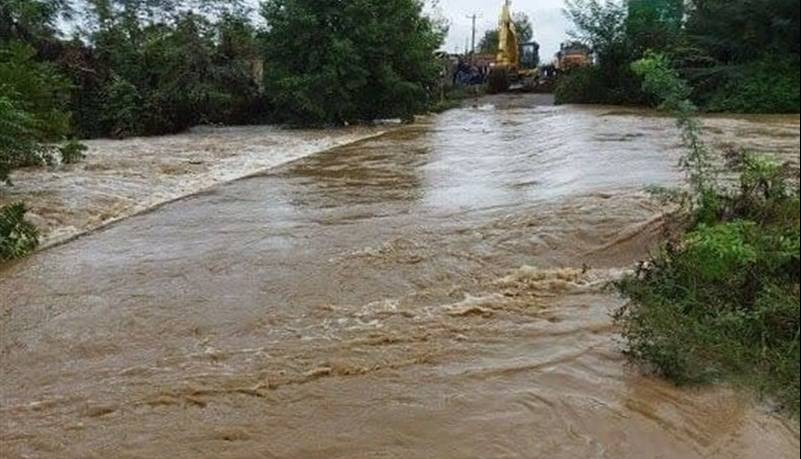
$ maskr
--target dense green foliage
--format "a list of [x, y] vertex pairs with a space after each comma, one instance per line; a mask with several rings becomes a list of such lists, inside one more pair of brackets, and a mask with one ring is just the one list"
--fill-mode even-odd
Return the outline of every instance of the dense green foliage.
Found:
[[[140, 3], [95, 1], [84, 19], [89, 24], [86, 36], [92, 47], [73, 51], [65, 62], [67, 71], [78, 85], [72, 105], [79, 133], [84, 136], [107, 136], [122, 137], [176, 132], [201, 123], [242, 123], [257, 120], [261, 109], [259, 84], [251, 70], [251, 64], [259, 58], [254, 29], [247, 18], [226, 9], [217, 20], [186, 10], [177, 10]], [[221, 2], [205, 2], [210, 7]]]
[[70, 115], [62, 110], [68, 101], [68, 83], [51, 64], [36, 62], [33, 48], [19, 42], [13, 42], [4, 47], [0, 43], [0, 181], [8, 182], [10, 173], [16, 168], [46, 164], [51, 164], [57, 161], [58, 148], [51, 143], [63, 140], [70, 131]]
[[651, 104], [651, 99], [641, 91], [640, 83], [627, 67], [620, 65], [577, 67], [561, 75], [554, 90], [556, 104], [578, 103], [585, 104], [626, 105], [636, 105]]
[[8, 182], [10, 173], [15, 169], [40, 162], [39, 146], [34, 139], [35, 128], [33, 120], [29, 114], [21, 110], [13, 100], [0, 95], [0, 181]]
[[773, 54], [782, 55], [798, 55], [800, 50], [799, 37], [800, 29], [799, 25], [801, 6], [797, 0], [691, 0], [687, 28], [688, 34], [692, 36], [692, 43], [700, 48], [718, 63], [725, 64], [740, 64], [754, 61], [756, 57]]
[[15, 39], [30, 41], [42, 40], [55, 34], [56, 22], [60, 16], [68, 16], [72, 11], [70, 0], [4, 0], [0, 5], [0, 41]]
[[43, 138], [49, 140], [57, 140], [69, 133], [70, 125], [70, 116], [63, 110], [69, 100], [68, 95], [69, 83], [52, 64], [38, 62], [35, 57], [36, 51], [28, 45], [18, 42], [12, 42], [6, 47], [0, 48], [0, 96], [14, 101], [17, 106], [32, 116]]
[[266, 70], [266, 87], [275, 108], [275, 116], [286, 121], [321, 124], [368, 120], [384, 117], [408, 117], [426, 107], [432, 90], [436, 87], [440, 69], [433, 55], [442, 43], [444, 29], [422, 14], [423, 3], [419, 0], [268, 0], [262, 4], [262, 15], [269, 26], [263, 37], [266, 61], [270, 63]]
[[[294, 0], [270, 0], [259, 2], [266, 25], [259, 31], [247, 2], [240, 0], [5, 0], [0, 6], [0, 46], [14, 50], [26, 49], [24, 59], [42, 66], [30, 81], [21, 73], [0, 76], [17, 86], [47, 78], [60, 78], [45, 99], [72, 117], [62, 116], [41, 124], [41, 128], [65, 130], [80, 137], [151, 135], [176, 132], [203, 123], [240, 124], [272, 120], [306, 124], [337, 123], [387, 116], [407, 116], [424, 109], [441, 68], [433, 55], [444, 38], [444, 27], [424, 14], [422, 0], [321, 2]], [[23, 105], [16, 99], [28, 89], [11, 87], [15, 97], [0, 93], [17, 106]], [[62, 36], [67, 30], [75, 37], [66, 41]]]
[[31, 224], [25, 220], [26, 209], [23, 204], [14, 204], [0, 208], [0, 262], [8, 261], [24, 257], [34, 250], [39, 245], [39, 237], [37, 229]]
[[577, 38], [593, 47], [598, 64], [596, 69], [577, 69], [562, 79], [557, 90], [557, 100], [561, 103], [595, 103], [640, 104], [656, 102], [637, 87], [639, 81], [630, 68], [630, 64], [640, 59], [650, 50], [669, 56], [673, 67], [689, 80], [693, 89], [691, 98], [706, 111], [797, 113], [799, 109], [799, 9], [799, 2], [792, 0], [630, 0], [623, 2], [604, 0], [567, 0], [566, 12], [575, 24]]
[[799, 194], [787, 185], [793, 177], [788, 169], [764, 159], [745, 154], [731, 154], [729, 167], [739, 175], [739, 187], [729, 190], [716, 180], [709, 162], [708, 150], [699, 139], [700, 126], [692, 115], [696, 107], [686, 98], [692, 89], [679, 78], [664, 56], [651, 56], [635, 65], [635, 70], [644, 77], [645, 89], [664, 101], [663, 107], [677, 115], [689, 152], [684, 162], [692, 183], [692, 197], [682, 200], [690, 205], [689, 231], [668, 241], [650, 262], [642, 265], [637, 274], [628, 277], [620, 283], [621, 290], [632, 301], [617, 313], [630, 357], [678, 383], [726, 381], [751, 387], [774, 400], [786, 411], [799, 414], [799, 376], [801, 317], [799, 290], [800, 267]]
[[[744, 171], [741, 194], [720, 196], [730, 205], [715, 209], [716, 222], [695, 224], [689, 233], [669, 244], [636, 276], [629, 277], [620, 284], [623, 293], [633, 301], [618, 314], [630, 355], [640, 362], [649, 364], [661, 374], [679, 383], [694, 383], [726, 380], [750, 385], [775, 399], [787, 410], [797, 414], [799, 410], [799, 316], [799, 210], [798, 196], [766, 186], [754, 188], [747, 184], [749, 175], [764, 185], [770, 181], [764, 174], [765, 165], [753, 160]], [[767, 170], [775, 170], [776, 165], [768, 165]]]
[[801, 104], [801, 73], [797, 60], [783, 56], [766, 56], [761, 60], [738, 67], [729, 73], [725, 82], [707, 95], [703, 95], [703, 104], [709, 111], [718, 112], [794, 113], [798, 111]]

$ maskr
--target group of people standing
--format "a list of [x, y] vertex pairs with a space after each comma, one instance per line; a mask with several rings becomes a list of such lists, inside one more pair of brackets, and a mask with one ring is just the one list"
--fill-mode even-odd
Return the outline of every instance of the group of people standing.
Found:
[[481, 85], [486, 83], [490, 72], [490, 64], [472, 63], [461, 60], [458, 63], [455, 73], [453, 75], [453, 85], [462, 87], [467, 86]]

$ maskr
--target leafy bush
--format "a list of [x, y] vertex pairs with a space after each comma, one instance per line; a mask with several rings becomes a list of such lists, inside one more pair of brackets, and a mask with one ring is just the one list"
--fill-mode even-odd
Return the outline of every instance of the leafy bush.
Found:
[[76, 141], [72, 140], [59, 148], [63, 165], [64, 164], [73, 164], [84, 160], [86, 156], [85, 153], [88, 148], [84, 145]]
[[594, 104], [617, 105], [637, 105], [650, 104], [651, 100], [642, 90], [640, 81], [626, 63], [625, 68], [606, 67], [596, 66], [571, 69], [559, 77], [554, 91], [556, 104]]
[[631, 301], [617, 312], [616, 317], [626, 341], [626, 352], [637, 362], [678, 383], [727, 381], [753, 388], [777, 401], [783, 409], [797, 415], [801, 409], [799, 398], [799, 335], [801, 331], [799, 246], [801, 206], [797, 190], [791, 191], [787, 181], [789, 177], [786, 167], [749, 155], [737, 155], [730, 164], [740, 173], [740, 187], [730, 191], [718, 185], [708, 163], [708, 151], [700, 139], [700, 126], [693, 116], [695, 108], [686, 98], [690, 89], [669, 66], [665, 57], [653, 56], [635, 65], [645, 82], [644, 87], [664, 100], [663, 107], [676, 113], [689, 150], [685, 161], [696, 198], [683, 201], [691, 204], [690, 212], [695, 218], [689, 232], [670, 241], [646, 264], [619, 283], [619, 288]]
[[23, 204], [19, 203], [0, 208], [0, 261], [9, 261], [23, 257], [35, 250], [39, 243], [39, 235], [36, 228], [24, 218], [27, 210]]
[[598, 79], [593, 68], [578, 68], [561, 75], [555, 87], [555, 103], [559, 105], [568, 104], [593, 103], [602, 93], [603, 88], [598, 85]]
[[741, 71], [734, 73], [728, 82], [711, 94], [705, 105], [706, 110], [716, 112], [755, 113], [798, 113], [801, 102], [801, 74], [799, 70], [799, 62], [795, 59], [788, 60], [779, 56], [770, 56], [755, 63], [742, 67]]
[[723, 283], [728, 282], [737, 283], [742, 281], [741, 276], [745, 274], [749, 265], [755, 262], [757, 257], [756, 250], [751, 243], [754, 237], [749, 234], [755, 230], [754, 225], [749, 222], [738, 221], [712, 226], [702, 224], [686, 236], [683, 257], [689, 266], [694, 266], [693, 274], [697, 276], [696, 281], [703, 283]]
[[[724, 223], [713, 227], [701, 228], [682, 240], [683, 247], [663, 250], [647, 268], [621, 282], [620, 289], [632, 301], [616, 314], [627, 342], [627, 352], [635, 361], [648, 365], [659, 373], [679, 383], [694, 383], [727, 380], [748, 384], [777, 399], [787, 411], [799, 412], [799, 315], [799, 266], [797, 244], [786, 244], [787, 239], [799, 240], [798, 228], [781, 233], [772, 228], [754, 228], [743, 232], [749, 225]], [[796, 199], [796, 222], [799, 209]]]
[[[679, 240], [669, 244], [635, 276], [630, 276], [620, 283], [620, 289], [632, 301], [616, 315], [622, 326], [629, 356], [679, 383], [693, 383], [726, 380], [747, 384], [773, 396], [790, 412], [799, 413], [799, 329], [799, 238], [799, 213], [801, 209], [797, 195], [774, 195], [768, 198], [740, 194], [725, 197], [725, 201], [737, 203], [737, 211], [713, 225], [701, 224]], [[755, 190], [746, 183], [755, 171], [750, 170], [743, 174], [743, 190]], [[746, 216], [771, 216], [763, 220], [743, 220]]]
[[56, 163], [56, 151], [59, 152], [63, 163], [68, 164], [83, 160], [86, 147], [75, 141], [71, 141], [60, 147], [55, 147], [51, 144], [47, 145], [39, 143], [43, 136], [38, 128], [39, 124], [31, 115], [21, 110], [10, 100], [4, 97], [0, 97], [0, 182], [10, 183], [10, 175], [13, 170], [24, 167]]

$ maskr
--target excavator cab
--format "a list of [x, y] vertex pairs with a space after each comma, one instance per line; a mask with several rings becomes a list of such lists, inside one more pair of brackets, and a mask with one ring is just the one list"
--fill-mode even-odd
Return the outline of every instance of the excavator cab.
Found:
[[520, 68], [523, 70], [532, 70], [537, 69], [540, 63], [539, 51], [540, 45], [535, 42], [531, 42], [520, 45]]

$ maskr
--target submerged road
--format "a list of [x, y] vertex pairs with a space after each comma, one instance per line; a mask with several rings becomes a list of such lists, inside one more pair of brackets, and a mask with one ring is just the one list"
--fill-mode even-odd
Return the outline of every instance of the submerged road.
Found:
[[[626, 367], [609, 315], [623, 301], [603, 287], [659, 242], [663, 209], [643, 191], [647, 186], [679, 186], [683, 177], [676, 167], [681, 152], [671, 120], [645, 112], [610, 108], [554, 107], [538, 96], [488, 98], [475, 107], [454, 110], [374, 139], [339, 148], [168, 205], [0, 269], [0, 457], [153, 458], [798, 458], [800, 437], [792, 422], [770, 414], [745, 397], [725, 389], [681, 390]], [[799, 117], [708, 119], [713, 141], [774, 150], [780, 158], [798, 162]]]

